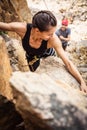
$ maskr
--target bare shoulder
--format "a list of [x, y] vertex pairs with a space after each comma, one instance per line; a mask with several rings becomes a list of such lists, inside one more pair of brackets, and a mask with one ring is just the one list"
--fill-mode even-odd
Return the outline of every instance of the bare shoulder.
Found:
[[57, 35], [55, 33], [49, 40], [48, 42], [49, 46], [54, 48], [54, 49], [62, 47], [61, 46], [61, 42]]
[[55, 49], [57, 53], [62, 59], [67, 59], [65, 57], [65, 53], [62, 47], [62, 44], [60, 40], [55, 33], [54, 36], [49, 39], [49, 43], [51, 46], [51, 47]]

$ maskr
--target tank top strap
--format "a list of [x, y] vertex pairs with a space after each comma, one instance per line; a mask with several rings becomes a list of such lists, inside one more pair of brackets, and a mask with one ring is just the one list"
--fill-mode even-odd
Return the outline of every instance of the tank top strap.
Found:
[[32, 25], [28, 23], [27, 25], [27, 29], [24, 37], [22, 40], [24, 40], [25, 42], [25, 40], [29, 41], [30, 34], [32, 26]]

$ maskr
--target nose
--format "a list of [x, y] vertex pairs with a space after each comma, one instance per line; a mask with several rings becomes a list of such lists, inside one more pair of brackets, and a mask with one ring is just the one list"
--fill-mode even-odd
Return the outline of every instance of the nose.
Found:
[[53, 37], [53, 34], [51, 34], [50, 37]]

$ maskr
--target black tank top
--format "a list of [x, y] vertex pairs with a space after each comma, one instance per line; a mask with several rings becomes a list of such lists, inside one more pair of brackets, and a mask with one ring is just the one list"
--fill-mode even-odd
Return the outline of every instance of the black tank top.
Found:
[[41, 55], [46, 51], [47, 47], [47, 41], [43, 40], [41, 46], [37, 49], [30, 46], [29, 42], [31, 29], [32, 29], [32, 24], [27, 24], [27, 30], [24, 37], [23, 37], [22, 41], [22, 45], [24, 49], [28, 55], [37, 55], [37, 56]]

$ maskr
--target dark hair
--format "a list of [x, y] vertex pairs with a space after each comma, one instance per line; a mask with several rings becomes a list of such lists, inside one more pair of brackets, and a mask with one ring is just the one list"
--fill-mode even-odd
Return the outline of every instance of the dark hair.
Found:
[[53, 27], [57, 25], [57, 21], [55, 16], [53, 15], [51, 11], [42, 10], [44, 11], [40, 11], [36, 13], [33, 17], [32, 22], [33, 28], [38, 28], [40, 32], [41, 30], [41, 32], [44, 31], [48, 31], [50, 26], [54, 26]]

